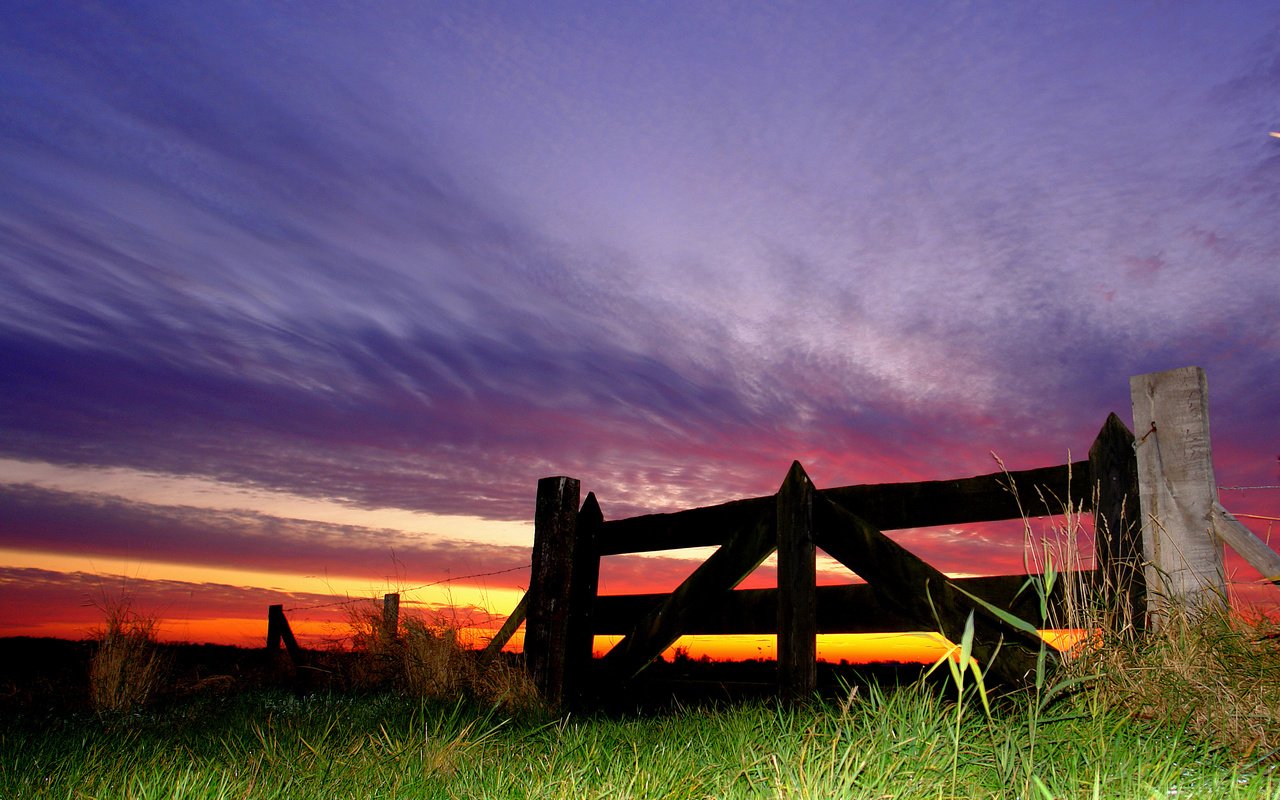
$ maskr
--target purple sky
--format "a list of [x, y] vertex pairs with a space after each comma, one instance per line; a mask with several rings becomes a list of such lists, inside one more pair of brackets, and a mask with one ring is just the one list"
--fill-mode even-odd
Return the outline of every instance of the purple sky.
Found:
[[[153, 498], [148, 480], [182, 478], [346, 506], [527, 523], [538, 477], [573, 474], [612, 517], [773, 492], [798, 457], [819, 486], [955, 477], [994, 471], [993, 450], [1014, 470], [1081, 458], [1109, 411], [1129, 417], [1128, 376], [1195, 363], [1208, 371], [1216, 465], [1223, 485], [1280, 484], [1280, 138], [1280, 19], [1276, 3], [696, 4], [443, 3], [301, 4], [178, 2], [8, 3], [0, 31], [0, 460], [0, 549], [289, 571], [383, 570], [393, 548], [411, 577], [527, 564], [528, 538], [420, 530], [407, 541], [388, 528]], [[1223, 492], [1230, 509], [1280, 517], [1280, 492]], [[0, 596], [18, 596], [28, 564], [0, 571]], [[49, 467], [78, 467], [79, 482], [29, 477]]]

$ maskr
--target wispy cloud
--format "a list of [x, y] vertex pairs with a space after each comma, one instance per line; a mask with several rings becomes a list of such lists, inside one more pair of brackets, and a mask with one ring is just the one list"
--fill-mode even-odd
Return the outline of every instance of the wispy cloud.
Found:
[[[994, 450], [1016, 469], [1081, 457], [1108, 411], [1127, 416], [1129, 375], [1194, 363], [1207, 367], [1215, 404], [1214, 436], [1226, 480], [1269, 479], [1276, 453], [1257, 425], [1280, 414], [1280, 270], [1280, 149], [1273, 138], [1276, 11], [1265, 4], [1090, 12], [1042, 5], [1003, 9], [759, 5], [727, 17], [712, 9], [507, 9], [405, 5], [289, 13], [252, 3], [176, 3], [145, 9], [99, 4], [15, 8], [0, 39], [0, 455], [18, 459], [200, 476], [357, 505], [527, 521], [538, 477], [579, 476], [612, 517], [772, 492], [797, 457], [821, 486], [989, 473]], [[233, 545], [280, 565], [286, 545], [315, 542], [314, 558], [375, 559], [398, 535], [189, 510], [163, 511], [7, 487], [23, 524], [4, 522], [0, 545], [119, 549], [131, 540], [157, 552], [229, 560]], [[503, 555], [414, 542], [422, 557], [463, 566]]]
[[0, 488], [6, 509], [5, 546], [14, 549], [142, 561], [192, 564], [298, 575], [375, 576], [410, 568], [414, 579], [425, 581], [528, 565], [530, 549], [526, 546], [502, 545], [432, 536], [430, 532], [405, 531], [286, 518], [249, 511], [221, 511], [204, 508], [142, 504], [102, 495], [75, 494], [8, 484]]

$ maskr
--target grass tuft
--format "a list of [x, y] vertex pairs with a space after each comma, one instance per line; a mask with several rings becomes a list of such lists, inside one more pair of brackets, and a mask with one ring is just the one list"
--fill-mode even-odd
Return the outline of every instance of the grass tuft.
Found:
[[1238, 757], [1258, 763], [1280, 761], [1280, 623], [1266, 617], [1248, 617], [1238, 613], [1212, 611], [1198, 614], [1174, 612], [1163, 615], [1160, 628], [1142, 637], [1096, 642], [1082, 649], [1078, 668], [1098, 674], [1095, 689], [1102, 703], [1144, 720], [1172, 720], [1184, 725], [1191, 734]]
[[138, 613], [127, 596], [117, 600], [106, 598], [101, 602], [106, 624], [94, 634], [96, 646], [90, 662], [89, 677], [91, 703], [97, 712], [129, 712], [143, 707], [158, 693], [166, 675], [165, 662], [158, 648], [156, 639], [157, 623], [155, 618]]
[[404, 615], [394, 632], [388, 631], [380, 609], [375, 603], [352, 612], [352, 647], [359, 657], [351, 668], [352, 683], [361, 688], [390, 688], [411, 697], [447, 701], [466, 697], [508, 712], [542, 712], [545, 708], [528, 674], [512, 656], [500, 653], [486, 658], [470, 639], [469, 627], [443, 615], [431, 619], [418, 615]]
[[[1082, 635], [1058, 666], [1059, 685], [1087, 687], [1090, 703], [1140, 720], [1176, 724], [1205, 745], [1223, 750], [1241, 763], [1280, 763], [1280, 622], [1270, 616], [1232, 608], [1227, 604], [1183, 608], [1165, 603], [1157, 626], [1143, 625], [1123, 588], [1109, 584], [1115, 575], [1099, 575], [1086, 567], [1086, 554], [1112, 534], [1106, 530], [1093, 531], [1094, 544], [1090, 543], [1082, 511], [1054, 498], [1039, 498], [1047, 511], [1063, 520], [1035, 545], [1026, 521], [1035, 587], [1043, 599], [1052, 592], [1058, 600], [1049, 616], [1051, 627], [1081, 631]], [[1060, 588], [1054, 594], [1052, 583], [1056, 576]]]

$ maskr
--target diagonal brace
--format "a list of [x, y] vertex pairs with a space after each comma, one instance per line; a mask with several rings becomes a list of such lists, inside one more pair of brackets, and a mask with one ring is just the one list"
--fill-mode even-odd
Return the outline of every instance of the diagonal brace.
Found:
[[1005, 683], [1016, 686], [1026, 685], [1034, 675], [1042, 640], [1008, 625], [957, 590], [945, 575], [854, 514], [819, 495], [815, 502], [816, 543], [823, 550], [867, 581], [883, 601], [926, 630], [938, 630], [952, 642], [960, 643], [969, 612], [974, 612], [974, 631], [973, 654]]
[[638, 674], [683, 634], [692, 618], [714, 612], [714, 605], [761, 564], [776, 548], [776, 526], [774, 515], [770, 513], [761, 515], [754, 525], [739, 529], [727, 541], [656, 607], [639, 620], [634, 630], [620, 641], [603, 659], [604, 669], [621, 679], [626, 680]]

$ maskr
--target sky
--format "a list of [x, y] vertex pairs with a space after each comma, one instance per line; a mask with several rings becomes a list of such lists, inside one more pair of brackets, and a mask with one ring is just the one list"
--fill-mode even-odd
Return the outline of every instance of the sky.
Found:
[[[281, 603], [303, 638], [339, 637], [358, 600], [403, 590], [405, 608], [482, 624], [502, 621], [527, 586], [537, 479], [576, 476], [612, 519], [773, 493], [796, 459], [820, 487], [993, 473], [1080, 460], [1110, 411], [1131, 424], [1129, 376], [1196, 364], [1208, 372], [1214, 462], [1224, 504], [1264, 537], [1280, 512], [1280, 147], [1280, 23], [1274, 2], [814, 3], [165, 2], [10, 2], [0, 32], [0, 635], [88, 636], [104, 606], [127, 599], [175, 639], [257, 645], [265, 635], [266, 606]], [[1019, 571], [1023, 537], [957, 525], [893, 535], [950, 574]], [[698, 552], [606, 558], [603, 593], [670, 590], [697, 564]], [[1237, 585], [1254, 592], [1256, 574], [1230, 560]]]

